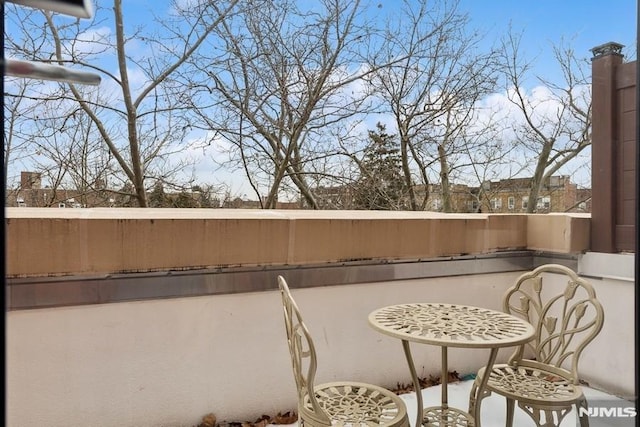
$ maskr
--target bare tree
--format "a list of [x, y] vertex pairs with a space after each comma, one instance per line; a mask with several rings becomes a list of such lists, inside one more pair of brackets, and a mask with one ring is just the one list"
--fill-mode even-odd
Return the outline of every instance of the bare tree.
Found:
[[340, 123], [367, 111], [366, 96], [358, 82], [372, 70], [361, 65], [372, 40], [361, 1], [323, 0], [306, 9], [304, 3], [292, 1], [247, 0], [241, 13], [226, 21], [215, 30], [218, 39], [207, 49], [202, 49], [192, 61], [193, 71], [187, 75], [190, 86], [201, 88], [196, 110], [200, 115], [200, 126], [214, 133], [229, 144], [231, 156], [226, 163], [234, 165], [242, 171], [264, 208], [274, 208], [282, 191], [290, 187], [301, 194], [307, 205], [315, 209], [320, 208], [310, 181], [310, 176], [327, 172], [314, 170], [314, 164], [322, 164], [335, 149], [337, 138], [329, 137]]
[[529, 190], [527, 212], [536, 212], [540, 191], [550, 177], [579, 156], [591, 143], [591, 97], [589, 83], [588, 62], [577, 57], [571, 48], [562, 43], [552, 46], [555, 59], [561, 71], [561, 82], [556, 82], [536, 75], [537, 80], [541, 85], [535, 93], [526, 91], [525, 80], [531, 77], [532, 62], [523, 60], [520, 44], [522, 34], [514, 34], [512, 30], [505, 38], [502, 45], [502, 57], [508, 98], [520, 114], [522, 121], [513, 128], [518, 156], [523, 160], [523, 168], [532, 172], [531, 186]]
[[[443, 211], [451, 211], [451, 172], [459, 167], [456, 156], [465, 152], [464, 135], [475, 116], [475, 104], [495, 87], [494, 60], [492, 52], [481, 52], [479, 48], [480, 34], [470, 31], [467, 16], [458, 12], [456, 2], [440, 2], [431, 8], [431, 2], [423, 1], [415, 2], [404, 1], [400, 17], [388, 24], [385, 57], [402, 58], [391, 65], [380, 69], [372, 81], [381, 99], [392, 113], [398, 131], [404, 176], [409, 193], [411, 210], [421, 210], [425, 208], [429, 194], [430, 184], [434, 181], [440, 184], [443, 200]], [[416, 190], [418, 184], [425, 189], [420, 198]]]
[[[14, 56], [71, 66], [89, 67], [107, 79], [96, 89], [67, 84], [54, 86], [46, 85], [43, 92], [35, 96], [48, 102], [68, 106], [67, 100], [75, 101], [75, 106], [66, 114], [75, 114], [81, 111], [91, 120], [91, 133], [82, 137], [97, 139], [104, 146], [117, 169], [111, 171], [110, 184], [122, 189], [131, 190], [138, 206], [147, 207], [147, 190], [158, 180], [178, 183], [176, 175], [185, 168], [186, 162], [170, 158], [183, 152], [187, 147], [183, 141], [190, 130], [188, 115], [185, 111], [189, 96], [171, 77], [201, 45], [215, 28], [235, 6], [238, 1], [217, 2], [215, 8], [219, 13], [203, 13], [199, 19], [192, 22], [181, 20], [168, 25], [165, 21], [165, 28], [173, 28], [173, 32], [147, 33], [142, 27], [133, 29], [126, 27], [121, 0], [113, 0], [112, 16], [113, 32], [103, 30], [108, 23], [106, 9], [97, 8], [95, 20], [86, 24], [82, 21], [61, 20], [49, 12], [41, 12], [41, 19], [17, 20], [13, 23], [22, 30], [18, 38], [9, 36], [8, 46]], [[191, 6], [202, 11], [208, 11], [214, 7], [207, 2]], [[133, 43], [144, 45], [146, 50], [134, 50]], [[36, 38], [24, 36], [39, 31], [43, 36]], [[69, 130], [70, 120], [59, 131]], [[74, 166], [81, 172], [82, 164]], [[14, 13], [23, 13], [14, 7]], [[116, 73], [110, 71], [115, 64]], [[183, 186], [190, 187], [192, 183], [188, 182]]]
[[39, 115], [30, 128], [30, 147], [32, 151], [30, 162], [48, 183], [47, 199], [43, 201], [46, 206], [54, 205], [67, 190], [73, 191], [75, 201], [81, 206], [107, 206], [110, 196], [106, 191], [106, 181], [114, 166], [108, 151], [104, 149], [91, 119], [78, 108], [77, 104], [68, 102], [76, 111], [56, 108], [50, 103], [39, 109]]
[[[4, 189], [10, 189], [9, 165], [14, 162], [18, 162], [23, 158], [29, 156], [29, 137], [24, 135], [23, 128], [29, 126], [29, 111], [35, 107], [23, 97], [27, 90], [27, 84], [25, 80], [15, 81], [14, 96], [6, 96], [4, 104], [4, 115], [5, 123], [4, 127], [3, 176], [3, 181]], [[7, 201], [7, 194], [5, 194], [5, 205]]]

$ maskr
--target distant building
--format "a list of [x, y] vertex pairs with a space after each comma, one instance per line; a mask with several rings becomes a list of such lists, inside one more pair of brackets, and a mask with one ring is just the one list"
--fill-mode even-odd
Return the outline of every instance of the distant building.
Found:
[[41, 174], [36, 172], [23, 171], [21, 174], [20, 187], [17, 189], [6, 189], [6, 206], [29, 207], [59, 207], [63, 208], [70, 207], [83, 207], [82, 200], [86, 197], [80, 191], [74, 190], [52, 189], [48, 187], [42, 188], [41, 179]]
[[[464, 213], [490, 212], [497, 213], [525, 213], [529, 204], [529, 193], [532, 178], [514, 178], [496, 181], [487, 181], [478, 187], [469, 186], [462, 184], [452, 184], [450, 190], [451, 212]], [[572, 183], [569, 176], [551, 176], [541, 189], [536, 205], [535, 211], [539, 213], [556, 212], [591, 212], [591, 189], [578, 189], [576, 184]], [[351, 186], [336, 186], [334, 187], [319, 187], [313, 190], [321, 209], [353, 209], [353, 199]], [[414, 189], [418, 203], [424, 199], [428, 188], [428, 197], [425, 211], [442, 212], [444, 204], [442, 187], [437, 184], [431, 184], [427, 187], [417, 184]]]
[[354, 195], [351, 186], [343, 185], [345, 186], [320, 187], [316, 187], [313, 191], [320, 209], [331, 210], [347, 210], [354, 209]]
[[47, 186], [42, 188], [40, 173], [24, 171], [21, 174], [20, 187], [16, 189], [6, 189], [5, 207], [47, 207], [70, 208], [99, 207], [122, 207], [135, 205], [132, 197], [107, 188], [105, 182], [101, 180], [96, 181], [93, 185], [84, 190], [78, 189], [51, 188]]
[[521, 213], [526, 212], [530, 203], [535, 203], [534, 211], [538, 213], [559, 212], [591, 212], [591, 189], [578, 189], [576, 184], [572, 183], [569, 176], [552, 176], [543, 184], [536, 201], [529, 201], [529, 192], [532, 178], [518, 178], [495, 181], [487, 181], [482, 184], [479, 190], [480, 210], [484, 212], [505, 213]]
[[[42, 188], [41, 173], [22, 171], [19, 189], [6, 189], [5, 207], [54, 207], [63, 208], [118, 207], [138, 207], [135, 196], [122, 191], [117, 191], [107, 188], [105, 180], [96, 180], [92, 186], [84, 191], [76, 189], [69, 190], [60, 188], [54, 189], [48, 187]], [[255, 200], [245, 200], [239, 197], [220, 200], [215, 194], [198, 186], [176, 192], [165, 192], [162, 186], [155, 188], [147, 194], [150, 207], [183, 208], [229, 208], [260, 209], [260, 202]], [[277, 202], [276, 209], [300, 209], [300, 202]]]
[[[478, 197], [478, 188], [472, 187], [462, 184], [450, 184], [450, 194], [451, 212], [458, 213], [470, 213], [477, 212], [479, 204]], [[444, 208], [444, 196], [442, 186], [438, 184], [429, 184], [429, 195], [425, 209], [427, 211], [442, 212]], [[425, 194], [425, 185], [416, 185], [414, 189], [418, 202], [424, 200]]]
[[[6, 191], [6, 206], [29, 207], [53, 207], [68, 208], [91, 207], [119, 207], [136, 206], [134, 198], [107, 189], [105, 185], [94, 185], [92, 189], [87, 191], [41, 188], [41, 173], [31, 172], [21, 172], [21, 188]], [[488, 212], [495, 213], [525, 213], [529, 204], [529, 191], [532, 178], [514, 178], [496, 181], [486, 181], [479, 188], [456, 183], [451, 185], [451, 212], [464, 213]], [[591, 212], [591, 189], [579, 189], [576, 184], [572, 183], [569, 176], [551, 176], [541, 188], [534, 212], [542, 213], [553, 212]], [[196, 189], [177, 193], [162, 193], [162, 202], [157, 206], [168, 207], [211, 207], [257, 209], [261, 207], [259, 202], [237, 198], [222, 201]], [[321, 209], [332, 209], [343, 210], [354, 209], [354, 198], [352, 186], [333, 186], [312, 189]], [[428, 188], [426, 211], [442, 212], [444, 207], [442, 187], [436, 184], [431, 184], [427, 187], [419, 184], [413, 188], [418, 202], [424, 200]], [[277, 209], [304, 209], [309, 207], [302, 200], [294, 202], [277, 202]]]

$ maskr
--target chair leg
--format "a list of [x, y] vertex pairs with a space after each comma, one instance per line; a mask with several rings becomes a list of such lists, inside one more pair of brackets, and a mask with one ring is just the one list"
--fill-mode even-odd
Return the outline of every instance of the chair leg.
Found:
[[474, 414], [477, 396], [476, 395], [478, 387], [477, 382], [477, 380], [474, 380], [470, 393], [469, 400], [469, 407], [468, 412], [473, 416]]
[[552, 410], [554, 409], [541, 408], [526, 404], [519, 401], [518, 406], [528, 414], [538, 427], [559, 427], [564, 417], [572, 410], [571, 406]]
[[505, 426], [508, 427], [513, 427], [514, 415], [515, 404], [515, 400], [507, 398], [506, 401], [506, 421]]
[[[588, 406], [587, 400], [583, 397], [583, 398], [576, 402], [576, 409], [578, 413], [580, 427], [589, 427], [589, 422], [588, 413], [586, 410]], [[581, 413], [580, 408], [586, 409], [582, 412], [582, 416], [580, 413]]]
[[491, 392], [485, 390], [482, 394], [478, 394], [479, 386], [477, 377], [472, 386], [470, 393], [469, 404], [469, 408], [468, 412], [475, 421], [475, 427], [481, 427], [481, 404], [483, 399], [491, 394]]

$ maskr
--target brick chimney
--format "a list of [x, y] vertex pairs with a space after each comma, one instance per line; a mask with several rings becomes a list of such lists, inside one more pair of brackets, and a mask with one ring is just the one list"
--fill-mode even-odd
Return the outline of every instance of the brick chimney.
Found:
[[21, 189], [26, 190], [37, 189], [41, 189], [41, 173], [35, 172], [21, 171]]

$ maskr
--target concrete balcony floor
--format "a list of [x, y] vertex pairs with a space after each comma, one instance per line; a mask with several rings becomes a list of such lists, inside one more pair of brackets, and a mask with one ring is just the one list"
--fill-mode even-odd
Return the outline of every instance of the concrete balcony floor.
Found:
[[[506, 419], [505, 398], [494, 394], [484, 399], [482, 403], [482, 427], [504, 427]], [[469, 394], [474, 380], [465, 380], [458, 382], [450, 383], [448, 387], [449, 406], [467, 410]], [[618, 407], [633, 407], [633, 403], [590, 387], [582, 386], [589, 405], [594, 408], [605, 403]], [[590, 423], [591, 427], [630, 427], [635, 425], [636, 417], [625, 418], [613, 417], [608, 419], [603, 417], [590, 417]], [[441, 389], [440, 384], [432, 387], [422, 389], [423, 403], [425, 407], [438, 405], [441, 397]], [[409, 416], [410, 426], [415, 427], [416, 421], [417, 400], [414, 392], [399, 395], [406, 404]], [[514, 417], [514, 426], [519, 427], [534, 426], [535, 424], [529, 416], [516, 406]], [[578, 423], [575, 410], [566, 415], [559, 427], [575, 427]], [[272, 425], [268, 427], [287, 427], [282, 425]], [[297, 422], [287, 426], [298, 427]]]
[[[506, 418], [505, 398], [494, 394], [484, 399], [482, 403], [482, 412], [481, 417], [482, 427], [504, 427]], [[466, 410], [468, 406], [469, 394], [474, 380], [468, 380], [450, 384], [448, 387], [449, 405]], [[592, 406], [605, 401], [609, 402], [613, 405], [619, 404], [623, 406], [633, 406], [632, 403], [590, 387], [583, 387], [588, 403]], [[438, 405], [441, 394], [441, 389], [439, 385], [423, 389], [422, 392], [424, 405], [428, 407]], [[411, 426], [415, 426], [416, 402], [416, 397], [414, 393], [400, 395], [407, 406]], [[529, 416], [516, 406], [514, 417], [514, 426], [520, 427], [535, 426], [534, 422]], [[635, 418], [628, 419], [628, 424], [622, 424], [619, 418], [612, 420], [612, 424], [603, 423], [599, 418], [589, 423], [593, 427], [622, 426], [630, 426], [635, 425]], [[561, 423], [561, 427], [574, 427], [578, 425], [575, 411], [571, 411]]]

